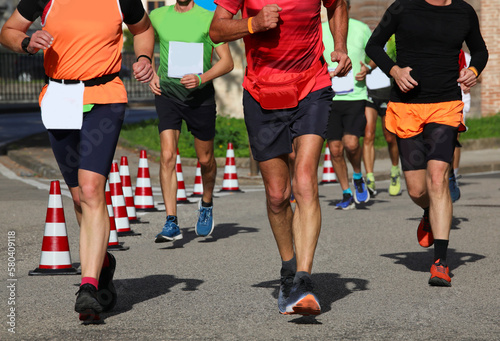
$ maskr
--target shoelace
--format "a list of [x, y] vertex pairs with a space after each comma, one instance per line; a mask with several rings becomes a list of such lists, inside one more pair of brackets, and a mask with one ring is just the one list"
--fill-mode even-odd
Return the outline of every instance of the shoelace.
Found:
[[357, 179], [359, 180], [354, 180], [354, 182], [356, 185], [356, 190], [360, 193], [364, 192], [363, 191], [363, 187], [362, 189], [363, 180], [361, 179]]
[[397, 180], [399, 176], [393, 176], [395, 177], [391, 177], [391, 185], [395, 186], [396, 184], [397, 186]]
[[293, 282], [294, 276], [281, 276], [280, 282], [283, 289], [283, 293], [285, 296], [289, 296], [291, 288], [293, 284]]
[[207, 223], [211, 214], [212, 208], [210, 207], [201, 207], [199, 210], [200, 217], [199, 220], [200, 220], [204, 223]]

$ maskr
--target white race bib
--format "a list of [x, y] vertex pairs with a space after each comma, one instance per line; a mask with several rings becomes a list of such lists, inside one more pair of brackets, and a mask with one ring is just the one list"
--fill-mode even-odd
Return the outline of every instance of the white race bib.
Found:
[[[337, 76], [332, 78], [332, 88], [334, 91], [336, 95], [344, 95], [353, 92], [354, 88], [354, 78], [352, 70], [345, 76], [343, 77], [337, 77]], [[328, 70], [331, 71], [333, 70]]]
[[47, 90], [41, 102], [41, 111], [42, 121], [46, 129], [81, 129], [83, 121], [83, 102], [84, 86], [83, 82], [76, 84], [63, 84], [55, 82], [49, 80]]
[[190, 43], [171, 41], [169, 43], [168, 70], [168, 77], [173, 78], [181, 78], [188, 74], [203, 74], [203, 43]]
[[366, 84], [368, 88], [368, 89], [373, 90], [379, 89], [386, 88], [391, 86], [391, 82], [390, 80], [380, 68], [375, 68], [371, 73], [366, 76]]

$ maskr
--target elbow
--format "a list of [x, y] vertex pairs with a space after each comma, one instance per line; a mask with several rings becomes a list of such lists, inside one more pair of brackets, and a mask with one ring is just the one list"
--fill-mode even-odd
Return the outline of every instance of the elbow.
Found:
[[209, 36], [213, 43], [217, 44], [222, 42], [222, 40], [220, 34], [219, 34], [217, 29], [215, 28], [213, 24], [210, 27], [209, 32]]

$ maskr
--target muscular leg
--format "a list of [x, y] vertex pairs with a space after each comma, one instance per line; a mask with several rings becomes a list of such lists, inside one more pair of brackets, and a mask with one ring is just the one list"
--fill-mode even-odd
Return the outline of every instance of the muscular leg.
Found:
[[352, 166], [355, 173], [361, 173], [361, 168], [362, 150], [359, 144], [359, 140], [358, 136], [346, 134], [343, 138], [343, 143], [346, 153], [346, 155]]
[[362, 157], [367, 175], [369, 173], [373, 173], [375, 158], [375, 153], [374, 144], [376, 127], [376, 123], [378, 115], [376, 110], [372, 108], [367, 106], [365, 109], [365, 114], [367, 122], [365, 129], [365, 133], [363, 141]]
[[434, 238], [448, 240], [451, 227], [452, 215], [452, 204], [449, 190], [448, 181], [450, 166], [448, 163], [442, 161], [430, 160], [428, 163], [426, 180], [430, 202], [429, 216]]
[[332, 166], [333, 166], [335, 173], [342, 190], [346, 190], [349, 188], [348, 175], [347, 165], [345, 161], [344, 154], [344, 148], [341, 140], [329, 140], [328, 143], [331, 155]]
[[427, 186], [426, 175], [427, 171], [424, 169], [420, 170], [404, 171], [404, 174], [407, 187], [408, 193], [413, 202], [422, 208], [428, 208], [430, 204], [429, 195], [427, 190]]
[[293, 212], [291, 208], [290, 201], [291, 187], [287, 155], [260, 162], [259, 166], [263, 180], [266, 192], [266, 196], [267, 212], [272, 231], [277, 244], [280, 255], [282, 260], [287, 261], [293, 258], [294, 252], [292, 229], [292, 224]]
[[314, 255], [321, 227], [321, 212], [319, 202], [317, 172], [321, 150], [323, 143], [323, 139], [317, 135], [305, 135], [297, 137], [294, 141], [294, 148], [296, 156], [293, 183], [294, 194], [297, 202], [293, 218], [293, 239], [295, 244], [297, 264], [297, 272], [303, 271], [311, 273], [312, 269]]
[[78, 176], [79, 187], [78, 190], [78, 196], [81, 207], [80, 240], [80, 256], [82, 271], [82, 277], [92, 277], [98, 280], [109, 240], [110, 223], [105, 198], [105, 185], [106, 179], [103, 175], [89, 171], [80, 169]]
[[167, 215], [177, 215], [177, 182], [176, 169], [177, 147], [180, 134], [179, 130], [168, 129], [161, 131], [160, 136], [161, 153], [160, 162], [160, 181], [163, 199], [164, 201]]
[[217, 169], [216, 161], [214, 155], [214, 143], [213, 139], [208, 141], [203, 141], [195, 138], [194, 145], [198, 159], [200, 163], [200, 167], [201, 171], [203, 186], [203, 196], [202, 200], [206, 203], [211, 203], [215, 184]]

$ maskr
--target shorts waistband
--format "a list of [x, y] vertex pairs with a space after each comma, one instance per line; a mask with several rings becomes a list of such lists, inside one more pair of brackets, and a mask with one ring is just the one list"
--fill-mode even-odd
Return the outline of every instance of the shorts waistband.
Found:
[[81, 82], [85, 85], [83, 86], [88, 87], [105, 84], [111, 81], [117, 77], [118, 77], [119, 73], [117, 72], [118, 73], [114, 73], [95, 78], [88, 80], [83, 81], [79, 80], [56, 79], [46, 76], [46, 83], [48, 83], [48, 80], [59, 83], [64, 84], [77, 84]]

